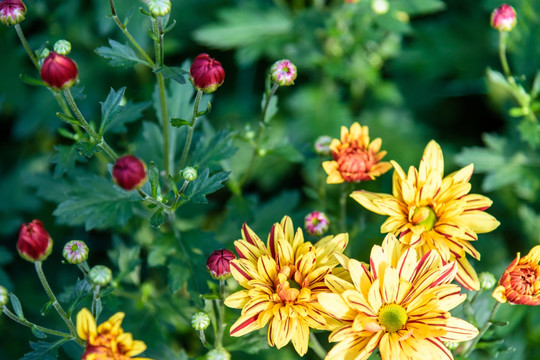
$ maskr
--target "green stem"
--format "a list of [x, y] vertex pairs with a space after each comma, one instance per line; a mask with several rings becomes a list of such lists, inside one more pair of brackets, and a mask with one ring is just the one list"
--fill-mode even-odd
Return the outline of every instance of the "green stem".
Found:
[[[51, 91], [53, 94], [63, 112], [67, 115], [71, 117], [72, 113], [66, 102], [59, 91], [58, 91], [51, 89]], [[77, 135], [77, 140], [80, 140], [83, 136], [83, 134], [79, 127], [75, 126], [76, 125], [71, 124], [73, 128]]]
[[185, 144], [179, 165], [180, 172], [184, 167], [192, 140], [194, 132], [195, 127], [197, 123], [198, 117], [198, 110], [200, 102], [203, 93], [200, 89], [196, 95], [193, 112], [191, 123], [189, 126], [188, 132]]
[[224, 280], [219, 280], [219, 295], [218, 320], [216, 338], [215, 343], [215, 347], [218, 349], [222, 347], [223, 331], [226, 325], [224, 320], [225, 308], [224, 302], [225, 284]]
[[117, 14], [114, 3], [114, 0], [109, 0], [110, 7], [112, 16], [115, 22], [120, 29], [140, 54], [144, 58], [151, 68], [156, 69], [156, 65], [150, 57], [142, 48], [133, 37], [118, 17]]
[[203, 345], [206, 349], [211, 350], [212, 348], [212, 346], [207, 342], [206, 337], [204, 331], [205, 330], [199, 330], [198, 333], [199, 333], [199, 337]]
[[14, 314], [4, 305], [1, 311], [12, 320], [20, 324], [31, 328], [35, 328], [35, 329], [48, 334], [60, 337], [68, 338], [72, 339], [72, 335], [67, 333], [47, 328], [37, 325], [25, 319], [21, 319]]
[[274, 83], [271, 89], [266, 98], [265, 104], [263, 108], [262, 115], [257, 134], [255, 144], [251, 158], [247, 169], [239, 183], [240, 190], [246, 182], [250, 176], [254, 168], [257, 159], [259, 155], [259, 152], [262, 139], [263, 132], [266, 127], [266, 122], [265, 122], [267, 110], [271, 100], [274, 95], [279, 87], [280, 84]]
[[97, 315], [97, 303], [99, 299], [100, 286], [98, 285], [96, 285], [93, 292], [92, 307], [92, 313], [97, 322], [98, 313]]
[[38, 71], [40, 71], [40, 68], [38, 60], [36, 56], [32, 51], [29, 45], [19, 24], [14, 25], [17, 34], [21, 42], [32, 62]]
[[[318, 187], [319, 201], [320, 201], [322, 205], [321, 204], [322, 209], [326, 212], [327, 211], [326, 196], [326, 189], [323, 170], [322, 165], [319, 165], [317, 171], [317, 181]], [[320, 156], [319, 157], [319, 163], [322, 163], [324, 157]]]
[[507, 32], [505, 31], [499, 31], [499, 55], [504, 74], [509, 79], [511, 78], [511, 74], [507, 59], [506, 52], [506, 46]]
[[84, 341], [78, 337], [75, 326], [56, 298], [46, 279], [45, 275], [42, 268], [42, 263], [43, 262], [39, 261], [34, 262], [36, 271], [40, 281], [52, 304], [55, 309], [66, 324], [70, 331], [71, 335], [80, 345], [84, 345]]
[[317, 356], [323, 359], [326, 357], [327, 352], [322, 346], [318, 340], [315, 334], [311, 331], [310, 332], [310, 336], [309, 347], [315, 352]]
[[498, 310], [502, 303], [501, 303], [497, 301], [494, 306], [492, 310], [489, 318], [484, 325], [468, 348], [466, 352], [464, 353], [463, 357], [467, 358], [475, 349], [475, 347], [482, 337], [492, 325], [496, 314]]
[[340, 207], [340, 230], [341, 234], [346, 232], [346, 228], [347, 206], [347, 200], [349, 193], [349, 188], [348, 183], [343, 183], [341, 187], [341, 191], [339, 203]]
[[96, 133], [94, 129], [88, 123], [80, 111], [71, 93], [70, 89], [64, 89], [63, 93], [68, 102], [69, 105], [74, 114], [76, 119], [80, 122], [84, 130], [95, 140], [99, 147], [105, 151], [113, 161], [117, 161], [118, 156], [115, 152], [105, 141], [100, 135]]

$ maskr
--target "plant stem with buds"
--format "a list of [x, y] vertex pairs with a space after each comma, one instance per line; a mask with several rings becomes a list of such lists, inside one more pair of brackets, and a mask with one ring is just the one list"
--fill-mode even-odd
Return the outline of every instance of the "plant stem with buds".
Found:
[[34, 53], [32, 51], [29, 45], [19, 24], [14, 25], [17, 34], [21, 42], [32, 62], [38, 71], [40, 71], [40, 68], [38, 60]]
[[47, 328], [37, 325], [25, 319], [21, 319], [10, 311], [7, 306], [3, 306], [2, 313], [4, 314], [12, 320], [20, 324], [28, 327], [33, 328], [42, 332], [52, 335], [71, 339], [72, 335], [68, 333], [63, 332]]
[[495, 316], [498, 310], [501, 305], [501, 303], [497, 301], [494, 306], [492, 310], [489, 318], [484, 325], [468, 348], [466, 352], [462, 356], [466, 358], [474, 351], [477, 344], [483, 336], [491, 326], [493, 324]]
[[189, 128], [181, 158], [179, 165], [180, 172], [184, 167], [192, 140], [194, 132], [195, 127], [197, 123], [199, 110], [198, 110], [200, 102], [203, 92], [199, 90], [196, 95], [193, 112], [192, 119], [190, 125], [188, 125]]

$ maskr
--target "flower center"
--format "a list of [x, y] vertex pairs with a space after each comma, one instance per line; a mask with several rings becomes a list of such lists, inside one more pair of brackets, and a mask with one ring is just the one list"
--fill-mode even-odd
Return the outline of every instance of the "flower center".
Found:
[[350, 182], [366, 181], [371, 179], [369, 173], [370, 169], [375, 163], [372, 153], [359, 147], [353, 146], [350, 148], [345, 150], [338, 155], [337, 161], [339, 170], [345, 181]]
[[521, 266], [510, 274], [512, 287], [516, 292], [523, 295], [527, 295], [534, 296], [540, 294], [540, 267], [528, 265], [530, 266]]
[[378, 321], [381, 326], [388, 332], [393, 333], [403, 328], [407, 321], [408, 317], [405, 309], [401, 305], [395, 304], [386, 304], [381, 307], [378, 314]]
[[416, 225], [423, 225], [427, 231], [432, 229], [438, 219], [434, 211], [431, 207], [427, 206], [417, 207], [414, 211], [413, 215], [411, 219], [411, 222]]

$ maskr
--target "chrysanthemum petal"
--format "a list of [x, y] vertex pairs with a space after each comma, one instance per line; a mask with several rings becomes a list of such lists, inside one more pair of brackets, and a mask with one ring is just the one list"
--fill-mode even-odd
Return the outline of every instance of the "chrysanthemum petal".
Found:
[[81, 339], [86, 340], [93, 336], [95, 337], [97, 334], [97, 326], [93, 316], [88, 309], [84, 308], [78, 312], [77, 317], [77, 333]]
[[491, 215], [482, 211], [468, 211], [460, 216], [459, 221], [470, 227], [474, 231], [477, 233], [486, 233], [494, 230], [501, 224]]
[[343, 299], [340, 295], [332, 293], [320, 293], [317, 298], [320, 305], [335, 318], [343, 320], [351, 320], [355, 318], [355, 313]]
[[471, 324], [459, 318], [452, 317], [447, 320], [445, 328], [447, 332], [446, 335], [440, 337], [439, 339], [443, 341], [458, 341], [456, 342], [466, 341], [470, 340], [474, 338], [478, 335], [478, 329]]
[[298, 320], [295, 333], [292, 338], [292, 342], [295, 349], [300, 356], [304, 356], [308, 349], [309, 339], [309, 327], [303, 320]]
[[391, 198], [391, 195], [379, 193], [374, 193], [362, 190], [351, 192], [350, 196], [364, 207], [370, 211], [374, 212], [381, 215], [387, 214], [381, 210], [375, 203], [375, 201], [387, 198]]
[[247, 290], [242, 290], [229, 295], [225, 300], [225, 305], [229, 307], [239, 309], [243, 307], [249, 300], [250, 298]]
[[476, 272], [464, 255], [463, 257], [457, 258], [455, 260], [458, 264], [458, 268], [457, 273], [455, 278], [462, 286], [468, 290], [475, 291], [479, 291], [479, 281]]
[[257, 321], [258, 315], [249, 317], [240, 316], [235, 323], [231, 326], [230, 333], [231, 336], [235, 336], [237, 337], [242, 336], [252, 331], [260, 328]]

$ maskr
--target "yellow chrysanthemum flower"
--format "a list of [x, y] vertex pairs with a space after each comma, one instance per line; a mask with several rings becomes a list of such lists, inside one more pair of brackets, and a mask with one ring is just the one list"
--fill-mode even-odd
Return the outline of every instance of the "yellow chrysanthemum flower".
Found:
[[231, 261], [230, 266], [232, 275], [244, 289], [229, 296], [225, 301], [226, 305], [233, 308], [242, 309], [241, 316], [230, 328], [230, 336], [241, 336], [268, 325], [268, 344], [280, 348], [292, 341], [295, 349], [301, 356], [307, 352], [310, 328], [321, 329], [328, 329], [333, 318], [317, 304], [317, 298], [322, 292], [330, 292], [324, 281], [325, 276], [339, 263], [332, 253], [342, 253], [348, 242], [348, 234], [324, 237], [316, 243], [304, 242], [302, 230], [298, 228], [295, 234], [291, 219], [285, 216], [280, 223], [274, 224], [268, 237], [266, 246], [250, 228], [244, 224], [242, 230], [242, 239], [234, 242], [239, 258]]
[[458, 171], [443, 177], [444, 171], [443, 155], [440, 146], [434, 141], [430, 141], [426, 147], [418, 170], [411, 166], [406, 174], [398, 164], [392, 161], [395, 170], [393, 176], [393, 195], [360, 191], [352, 192], [351, 197], [369, 210], [389, 217], [381, 226], [381, 233], [394, 233], [402, 244], [413, 247], [422, 255], [432, 250], [437, 251], [445, 263], [455, 261], [459, 264], [456, 279], [462, 286], [470, 290], [479, 290], [479, 285], [477, 274], [466, 258], [466, 252], [479, 261], [480, 253], [469, 243], [478, 239], [477, 234], [490, 232], [500, 225], [495, 218], [483, 211], [490, 207], [492, 202], [489, 198], [476, 194], [469, 194], [471, 187], [469, 180], [473, 172], [473, 163]]
[[334, 160], [323, 162], [323, 167], [328, 176], [327, 181], [328, 184], [336, 184], [346, 182], [356, 182], [372, 180], [388, 171], [391, 167], [390, 163], [379, 161], [386, 155], [386, 151], [380, 151], [382, 140], [378, 138], [370, 142], [369, 134], [369, 130], [367, 126], [362, 126], [355, 122], [350, 129], [343, 126], [341, 129], [341, 141], [337, 139], [333, 139], [330, 145], [330, 149]]
[[145, 357], [132, 357], [145, 351], [146, 347], [145, 342], [134, 340], [131, 333], [125, 333], [122, 328], [121, 324], [125, 315], [123, 312], [119, 312], [112, 316], [105, 322], [97, 326], [94, 318], [88, 309], [84, 308], [77, 314], [77, 332], [80, 338], [87, 342], [86, 348], [81, 360], [126, 360], [130, 359], [135, 360], [153, 360]]
[[347, 281], [340, 277], [330, 274], [325, 279], [328, 286], [334, 293], [319, 294], [318, 300], [322, 307], [333, 314], [342, 324], [331, 332], [329, 342], [339, 342], [327, 353], [326, 360], [351, 359], [360, 360], [367, 359], [378, 346], [382, 360], [454, 359], [452, 354], [443, 343], [467, 341], [477, 336], [478, 331], [474, 326], [463, 320], [452, 316], [449, 311], [465, 300], [466, 294], [460, 294], [460, 287], [450, 283], [456, 274], [457, 265], [454, 261], [445, 265], [436, 251], [430, 251], [418, 259], [416, 251], [410, 247], [402, 252], [402, 247], [394, 236], [389, 233], [381, 246], [374, 246], [371, 251], [370, 266], [341, 255], [337, 256], [350, 275], [351, 281]]

